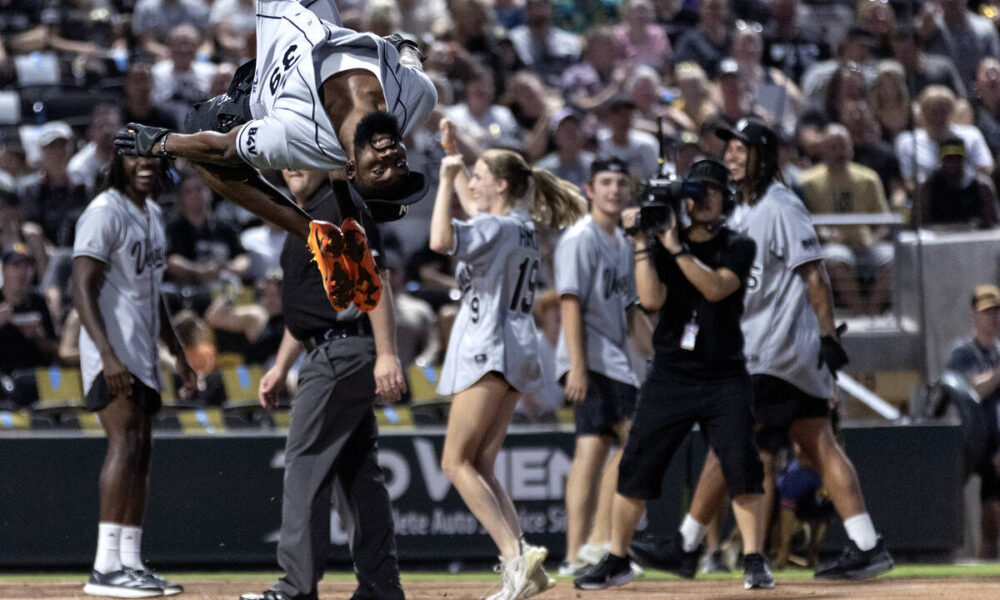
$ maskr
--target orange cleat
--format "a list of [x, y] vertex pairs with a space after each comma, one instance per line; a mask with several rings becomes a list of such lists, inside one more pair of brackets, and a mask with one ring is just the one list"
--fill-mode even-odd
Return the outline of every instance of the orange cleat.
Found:
[[348, 259], [349, 271], [355, 284], [353, 292], [353, 302], [361, 310], [366, 312], [375, 308], [379, 302], [382, 287], [380, 277], [367, 240], [365, 231], [354, 218], [348, 217], [341, 225], [345, 243], [343, 253]]
[[320, 271], [326, 293], [333, 308], [338, 311], [346, 310], [353, 300], [355, 292], [355, 280], [351, 273], [350, 264], [345, 253], [345, 239], [340, 229], [334, 224], [323, 221], [311, 221], [309, 236], [307, 242]]

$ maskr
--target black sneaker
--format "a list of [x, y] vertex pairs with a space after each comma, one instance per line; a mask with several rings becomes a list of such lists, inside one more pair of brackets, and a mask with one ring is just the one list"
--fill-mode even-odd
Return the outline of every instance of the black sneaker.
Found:
[[131, 569], [136, 576], [140, 578], [144, 578], [150, 581], [159, 587], [162, 591], [164, 596], [176, 595], [184, 591], [183, 586], [169, 581], [160, 576], [150, 568], [144, 566], [138, 569]]
[[757, 589], [770, 589], [775, 587], [775, 583], [769, 567], [769, 562], [766, 556], [760, 553], [752, 553], [744, 556], [744, 586], [746, 590]]
[[630, 555], [640, 566], [664, 570], [683, 578], [690, 579], [694, 578], [697, 570], [698, 559], [703, 549], [703, 544], [691, 552], [684, 552], [683, 547], [683, 541], [680, 532], [676, 532], [672, 538], [666, 538], [649, 534], [634, 538], [630, 546]]
[[892, 558], [886, 548], [883, 540], [879, 538], [876, 544], [872, 549], [862, 552], [852, 540], [848, 540], [848, 544], [839, 558], [816, 569], [813, 577], [822, 579], [853, 580], [870, 578], [891, 570], [894, 566]]
[[268, 589], [260, 593], [248, 593], [240, 595], [240, 600], [317, 600], [318, 596], [315, 591], [310, 594], [306, 594], [291, 596], [275, 589]]
[[721, 549], [717, 549], [704, 557], [702, 558], [700, 570], [702, 574], [719, 573], [723, 572], [727, 573], [732, 571], [726, 563], [724, 555]]
[[611, 586], [618, 586], [628, 584], [633, 578], [633, 573], [627, 558], [619, 557], [609, 553], [602, 558], [600, 562], [587, 568], [574, 579], [574, 586], [579, 589], [590, 590], [598, 590], [605, 589]]
[[107, 573], [103, 573], [93, 570], [83, 589], [84, 593], [90, 595], [103, 596], [119, 598], [143, 598], [159, 596], [163, 595], [163, 590], [149, 579], [137, 576], [131, 569], [121, 569]]

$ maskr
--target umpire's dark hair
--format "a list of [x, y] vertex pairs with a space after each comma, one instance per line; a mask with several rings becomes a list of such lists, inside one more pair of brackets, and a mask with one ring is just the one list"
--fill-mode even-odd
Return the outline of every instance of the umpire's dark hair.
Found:
[[[113, 188], [124, 193], [128, 185], [128, 178], [124, 166], [124, 156], [116, 152], [106, 168], [100, 172], [96, 188], [102, 192]], [[170, 167], [168, 158], [161, 158], [157, 160], [158, 172], [150, 195], [155, 199], [164, 191], [169, 188], [170, 183], [167, 174]]]

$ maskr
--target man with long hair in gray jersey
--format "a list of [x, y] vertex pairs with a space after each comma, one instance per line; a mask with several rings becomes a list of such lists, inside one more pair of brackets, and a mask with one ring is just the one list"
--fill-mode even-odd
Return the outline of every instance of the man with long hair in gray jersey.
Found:
[[[719, 129], [716, 134], [727, 141], [726, 161], [733, 179], [740, 182], [741, 201], [746, 204], [737, 227], [757, 242], [757, 252], [750, 276], [742, 324], [748, 368], [753, 378], [759, 447], [769, 482], [773, 482], [775, 452], [792, 439], [816, 467], [844, 524], [849, 540], [841, 556], [814, 571], [818, 579], [862, 579], [876, 576], [893, 568], [893, 562], [866, 509], [856, 470], [835, 439], [831, 421], [830, 399], [834, 397], [836, 372], [848, 363], [833, 317], [832, 290], [822, 261], [823, 253], [806, 208], [782, 180], [777, 161], [778, 137], [772, 129], [756, 119], [744, 119], [733, 129]], [[699, 545], [705, 534], [706, 526], [717, 513], [725, 494], [719, 460], [710, 452], [689, 510], [679, 530], [685, 544], [680, 548], [659, 548], [678, 568], [693, 576]], [[773, 495], [773, 483], [765, 488]]]

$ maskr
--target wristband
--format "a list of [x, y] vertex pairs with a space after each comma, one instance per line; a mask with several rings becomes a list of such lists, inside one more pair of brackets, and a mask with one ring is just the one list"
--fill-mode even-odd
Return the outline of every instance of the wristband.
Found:
[[160, 157], [170, 157], [167, 151], [165, 146], [167, 138], [170, 134], [166, 132], [161, 138], [159, 146], [160, 150]]

